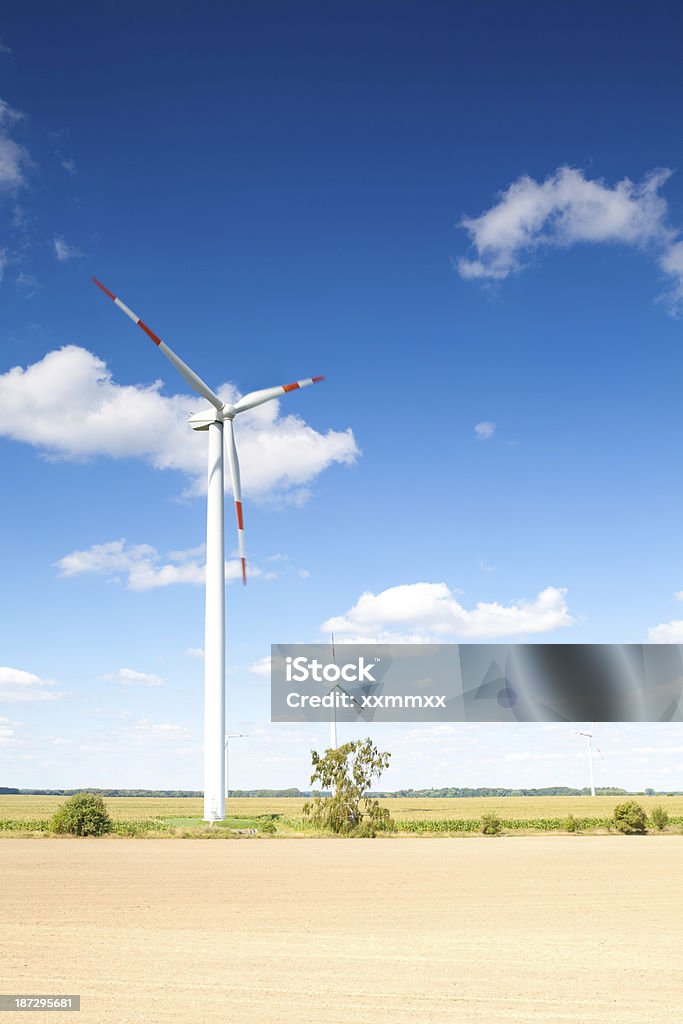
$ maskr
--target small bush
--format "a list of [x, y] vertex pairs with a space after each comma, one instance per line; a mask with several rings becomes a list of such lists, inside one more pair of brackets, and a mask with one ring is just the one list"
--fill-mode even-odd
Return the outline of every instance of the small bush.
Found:
[[565, 822], [565, 830], [570, 833], [576, 833], [579, 829], [579, 824], [571, 813], [567, 818]]
[[500, 835], [502, 831], [502, 823], [494, 811], [490, 813], [485, 813], [481, 819], [481, 832], [486, 835]]
[[669, 823], [669, 813], [660, 805], [652, 809], [650, 816], [650, 820], [654, 828], [658, 831], [662, 831]]
[[619, 831], [625, 834], [642, 834], [646, 832], [647, 818], [645, 810], [635, 801], [628, 801], [616, 806], [613, 813], [613, 823], [615, 828]]
[[97, 836], [110, 833], [114, 827], [101, 796], [89, 793], [80, 793], [69, 798], [60, 807], [53, 816], [50, 823], [51, 830], [56, 833], [83, 836]]
[[277, 831], [275, 823], [272, 819], [270, 819], [259, 823], [258, 827], [258, 831], [262, 833], [274, 834]]

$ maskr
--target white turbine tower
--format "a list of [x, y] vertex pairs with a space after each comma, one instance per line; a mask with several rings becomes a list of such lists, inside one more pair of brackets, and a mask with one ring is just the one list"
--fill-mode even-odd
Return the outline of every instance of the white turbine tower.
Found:
[[252, 392], [239, 399], [234, 405], [225, 402], [188, 366], [128, 307], [94, 277], [95, 284], [137, 325], [142, 329], [179, 372], [192, 389], [209, 403], [210, 407], [190, 417], [189, 422], [193, 430], [208, 431], [208, 470], [206, 568], [204, 750], [204, 820], [215, 821], [225, 818], [225, 781], [224, 758], [225, 730], [225, 553], [224, 530], [224, 424], [227, 428], [226, 443], [236, 510], [238, 538], [243, 581], [246, 585], [246, 558], [239, 465], [234, 436], [233, 423], [235, 416], [288, 392], [305, 387], [323, 380], [320, 376], [297, 381], [291, 384]]
[[[578, 732], [575, 734], [589, 738], [588, 739], [588, 753], [590, 776], [590, 782], [591, 796], [595, 797], [594, 771], [593, 758], [593, 740], [596, 722], [592, 722], [591, 732]], [[596, 745], [596, 749], [602, 759], [602, 754], [599, 748]]]

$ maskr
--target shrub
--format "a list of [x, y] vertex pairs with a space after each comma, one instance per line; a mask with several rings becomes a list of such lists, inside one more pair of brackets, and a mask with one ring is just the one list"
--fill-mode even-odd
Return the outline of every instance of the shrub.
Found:
[[652, 824], [657, 831], [660, 831], [668, 825], [669, 821], [669, 816], [667, 811], [660, 805], [653, 808], [650, 814], [650, 820]]
[[351, 838], [376, 838], [376, 829], [370, 821], [363, 821], [348, 833]]
[[613, 823], [615, 828], [619, 831], [625, 834], [641, 834], [646, 832], [647, 816], [645, 810], [635, 801], [627, 801], [616, 806], [613, 813]]
[[502, 824], [495, 812], [482, 814], [481, 825], [481, 832], [486, 835], [500, 835], [502, 831]]
[[567, 818], [565, 822], [565, 830], [568, 832], [573, 833], [577, 832], [579, 828], [579, 824], [571, 813]]
[[264, 833], [273, 834], [277, 831], [275, 823], [272, 819], [269, 819], [259, 823], [258, 830], [259, 832]]
[[89, 793], [80, 793], [69, 798], [58, 809], [51, 819], [50, 826], [51, 830], [56, 833], [84, 836], [97, 836], [112, 832], [113, 824], [101, 796]]

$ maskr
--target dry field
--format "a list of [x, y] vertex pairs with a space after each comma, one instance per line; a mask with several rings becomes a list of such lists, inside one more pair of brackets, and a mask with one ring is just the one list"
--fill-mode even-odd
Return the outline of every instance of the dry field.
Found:
[[[610, 817], [615, 805], [629, 798], [622, 796], [598, 796], [592, 797], [543, 797], [442, 799], [432, 798], [396, 798], [383, 801], [396, 820], [419, 819], [481, 818], [482, 813], [494, 811], [502, 818], [532, 819], [536, 818], [565, 817], [572, 814], [578, 817]], [[104, 798], [112, 818], [123, 820], [153, 817], [194, 816], [202, 818], [203, 802], [200, 798], [119, 798]], [[66, 798], [57, 796], [0, 795], [0, 819], [36, 819], [49, 817]], [[231, 815], [250, 817], [270, 813], [279, 813], [293, 819], [301, 818], [304, 799], [290, 798], [231, 798], [229, 805]], [[658, 805], [665, 807], [672, 816], [683, 816], [683, 796], [639, 797], [634, 798], [648, 811]]]
[[[132, 839], [21, 839], [0, 843], [0, 992], [81, 994], [80, 1024], [204, 1024], [214, 1021], [254, 1024], [372, 1024], [388, 1018], [395, 1024], [522, 1024], [629, 1024], [681, 1022], [683, 919], [682, 836], [541, 836], [528, 838], [325, 840], [280, 839], [182, 843]], [[55, 1014], [34, 1013], [31, 1021], [55, 1023]]]

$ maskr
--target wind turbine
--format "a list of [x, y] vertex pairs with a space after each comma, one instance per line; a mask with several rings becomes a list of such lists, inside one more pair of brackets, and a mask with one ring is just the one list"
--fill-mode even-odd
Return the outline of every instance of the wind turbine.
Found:
[[[337, 731], [336, 698], [336, 690], [343, 694], [348, 698], [362, 711], [362, 706], [356, 697], [341, 686], [338, 680], [331, 686], [328, 692], [333, 698], [331, 710], [330, 729], [330, 749], [336, 750], [338, 746]], [[332, 659], [336, 666], [336, 655], [334, 634], [331, 634]]]
[[[333, 750], [337, 749], [337, 731], [336, 708], [336, 702], [334, 699], [331, 711], [331, 720], [330, 724], [331, 728], [330, 741], [330, 745]], [[336, 656], [334, 639], [334, 635], [332, 633], [331, 638], [333, 663], [336, 664]], [[336, 683], [330, 691], [333, 695], [337, 684]]]
[[246, 585], [246, 557], [239, 464], [234, 436], [233, 421], [237, 415], [294, 390], [301, 389], [324, 379], [320, 376], [303, 379], [290, 384], [254, 391], [242, 397], [234, 404], [226, 403], [126, 305], [94, 277], [94, 282], [134, 324], [140, 327], [173, 365], [192, 389], [209, 403], [209, 407], [191, 416], [188, 421], [193, 430], [208, 431], [208, 479], [207, 502], [204, 705], [204, 819], [211, 822], [225, 818], [225, 781], [224, 758], [225, 728], [225, 551], [224, 526], [224, 426], [228, 426], [226, 440], [237, 522], [238, 539], [243, 581]]
[[[589, 738], [588, 739], [588, 753], [590, 772], [590, 780], [591, 796], [595, 797], [596, 793], [595, 791], [593, 757], [593, 737], [596, 723], [592, 722], [591, 732], [578, 732], [575, 734]], [[602, 753], [596, 745], [596, 749], [602, 759]]]

